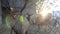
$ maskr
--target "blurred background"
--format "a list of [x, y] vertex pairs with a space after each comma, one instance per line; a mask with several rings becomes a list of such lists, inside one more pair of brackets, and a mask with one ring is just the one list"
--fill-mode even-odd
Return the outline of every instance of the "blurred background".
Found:
[[59, 3], [60, 5], [60, 0], [0, 0], [0, 34], [60, 34], [60, 6]]

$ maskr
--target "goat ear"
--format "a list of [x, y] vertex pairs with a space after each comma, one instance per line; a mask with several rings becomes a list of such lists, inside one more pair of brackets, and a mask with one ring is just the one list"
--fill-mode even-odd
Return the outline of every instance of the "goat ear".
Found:
[[9, 5], [7, 8], [9, 10], [11, 10]]
[[13, 11], [13, 9], [14, 8], [10, 7], [10, 10]]

